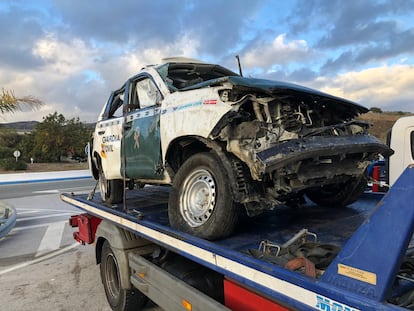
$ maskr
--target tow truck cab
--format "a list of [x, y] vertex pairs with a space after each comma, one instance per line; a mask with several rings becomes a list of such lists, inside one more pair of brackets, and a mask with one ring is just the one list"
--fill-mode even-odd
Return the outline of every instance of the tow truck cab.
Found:
[[397, 120], [393, 126], [388, 136], [388, 140], [387, 144], [394, 150], [394, 154], [389, 157], [388, 170], [388, 184], [392, 186], [407, 166], [414, 163], [414, 116], [410, 116], [406, 117], [403, 117]]
[[400, 117], [394, 124], [388, 133], [386, 139], [386, 144], [395, 152], [388, 157], [380, 157], [380, 159], [375, 161], [368, 166], [367, 170], [371, 180], [368, 185], [373, 192], [386, 192], [395, 182], [407, 166], [414, 163], [414, 116]]

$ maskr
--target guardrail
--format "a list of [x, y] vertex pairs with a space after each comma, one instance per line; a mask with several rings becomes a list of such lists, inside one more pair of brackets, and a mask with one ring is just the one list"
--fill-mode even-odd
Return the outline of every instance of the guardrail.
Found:
[[0, 202], [0, 239], [6, 236], [14, 227], [16, 223], [17, 215], [16, 210], [11, 206], [1, 201]]

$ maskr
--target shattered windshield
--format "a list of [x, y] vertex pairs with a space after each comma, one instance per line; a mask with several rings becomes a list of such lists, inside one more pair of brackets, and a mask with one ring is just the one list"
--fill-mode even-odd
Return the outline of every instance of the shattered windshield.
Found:
[[210, 80], [228, 76], [238, 76], [238, 74], [221, 66], [213, 64], [189, 63], [168, 63], [157, 68], [160, 75], [166, 83], [171, 91], [175, 91], [197, 84]]

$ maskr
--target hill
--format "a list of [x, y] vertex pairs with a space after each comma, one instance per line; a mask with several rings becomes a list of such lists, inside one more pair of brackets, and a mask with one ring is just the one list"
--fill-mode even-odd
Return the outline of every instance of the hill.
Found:
[[[23, 121], [21, 122], [1, 123], [0, 124], [0, 128], [7, 128], [16, 130], [16, 131], [21, 133], [30, 132], [34, 130], [35, 128], [40, 122], [36, 121]], [[94, 129], [95, 127], [95, 123], [85, 123], [86, 128]]]
[[389, 131], [397, 119], [401, 118], [401, 117], [413, 115], [409, 113], [404, 114], [387, 112], [379, 113], [369, 112], [365, 114], [362, 114], [358, 119], [368, 122], [372, 125], [369, 131], [372, 135], [378, 138], [385, 143], [386, 141], [386, 137]]
[[39, 122], [37, 121], [22, 121], [22, 122], [2, 123], [0, 124], [0, 128], [4, 128], [15, 129], [16, 131], [23, 132], [29, 132], [33, 130]]

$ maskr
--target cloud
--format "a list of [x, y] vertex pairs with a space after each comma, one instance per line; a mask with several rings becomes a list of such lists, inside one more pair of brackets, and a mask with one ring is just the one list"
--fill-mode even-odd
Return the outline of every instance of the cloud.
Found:
[[[327, 88], [362, 101], [369, 106], [379, 106], [372, 99], [391, 107], [402, 107], [411, 102], [412, 94], [408, 86], [393, 86], [390, 91], [386, 82], [396, 83], [388, 72], [408, 79], [414, 54], [414, 24], [410, 15], [414, 10], [414, 2], [402, 0], [361, 1], [353, 0], [344, 1], [302, 0], [281, 3], [269, 1], [253, 0], [247, 3], [237, 0], [215, 0], [207, 1], [185, 0], [179, 2], [168, 0], [147, 1], [125, 0], [116, 2], [105, 0], [97, 2], [78, 0], [40, 0], [33, 2], [14, 0], [0, 4], [0, 28], [6, 30], [0, 43], [0, 87], [14, 90], [17, 95], [33, 95], [47, 103], [39, 112], [18, 113], [7, 117], [8, 121], [40, 119], [45, 115], [56, 111], [68, 118], [79, 116], [83, 121], [94, 121], [111, 91], [119, 87], [145, 65], [159, 63], [162, 57], [187, 56], [223, 65], [237, 72], [237, 66], [234, 56], [240, 55], [244, 74], [262, 78], [289, 81], [319, 88]], [[388, 104], [378, 94], [382, 87], [387, 94], [394, 88], [400, 91], [387, 97]], [[367, 74], [376, 69], [383, 82]], [[358, 83], [366, 88], [357, 92]], [[352, 77], [359, 83], [348, 81], [346, 77]]]
[[259, 0], [251, 0], [247, 3], [237, 0], [228, 0], [224, 2], [220, 0], [212, 0], [208, 1], [185, 1], [188, 5], [184, 13], [180, 18], [182, 19], [183, 32], [199, 39], [201, 54], [210, 54], [216, 57], [227, 53], [228, 50], [236, 50], [245, 39], [244, 36], [251, 28], [259, 11], [263, 7], [263, 2]]
[[[31, 54], [38, 59], [43, 61], [42, 65], [34, 68], [26, 68], [26, 70], [9, 72], [6, 68], [0, 67], [0, 76], [6, 75], [10, 78], [7, 80], [0, 80], [2, 87], [14, 90], [15, 94], [20, 96], [31, 95], [40, 99], [46, 104], [41, 110], [32, 113], [26, 112], [12, 115], [14, 120], [18, 117], [19, 119], [29, 118], [25, 120], [41, 119], [41, 116], [57, 111], [66, 115], [74, 116], [76, 106], [82, 107], [85, 117], [93, 110], [97, 109], [97, 105], [90, 101], [93, 97], [83, 97], [82, 94], [91, 94], [95, 95], [99, 98], [98, 94], [93, 94], [105, 91], [105, 86], [99, 77], [99, 72], [95, 70], [96, 65], [93, 61], [100, 53], [81, 40], [77, 39], [73, 39], [67, 42], [61, 41], [54, 34], [48, 34], [33, 43]], [[91, 81], [91, 73], [96, 71], [95, 81]], [[84, 99], [83, 103], [79, 102], [80, 99]]]
[[91, 61], [98, 56], [97, 51], [92, 48], [79, 39], [75, 38], [67, 42], [60, 41], [55, 35], [51, 34], [37, 40], [33, 46], [32, 54], [38, 58], [46, 61], [43, 69], [58, 77], [63, 78], [67, 75], [70, 75], [75, 72], [89, 67]]
[[344, 52], [335, 59], [329, 59], [321, 69], [324, 71], [334, 71], [353, 66], [363, 65], [375, 62], [379, 62], [401, 55], [414, 55], [414, 28], [405, 29], [398, 29], [396, 21], [385, 21], [383, 22], [375, 22], [347, 28], [343, 27], [337, 29], [341, 29], [342, 35], [335, 28], [328, 36], [321, 39], [319, 43], [321, 48], [331, 48], [339, 46], [348, 46]]
[[320, 47], [325, 48], [341, 47], [347, 45], [363, 45], [377, 43], [384, 44], [394, 40], [402, 33], [407, 31], [404, 27], [404, 23], [399, 20], [394, 13], [402, 13], [401, 17], [414, 11], [414, 3], [410, 1], [365, 1], [351, 0], [346, 2], [342, 1], [337, 1], [335, 7], [334, 15], [327, 15], [332, 18], [331, 30], [323, 36], [318, 43]]
[[31, 53], [31, 47], [38, 37], [43, 35], [44, 32], [39, 20], [44, 17], [42, 14], [34, 10], [22, 9], [12, 5], [9, 9], [0, 9], [0, 29], [3, 29], [2, 38], [0, 41], [0, 66], [20, 70], [37, 67], [43, 64], [43, 61], [39, 59]]
[[162, 58], [169, 56], [195, 55], [199, 42], [185, 36], [176, 42], [165, 45], [162, 50], [151, 47], [137, 51], [133, 49], [124, 51], [119, 54], [118, 50], [112, 49], [110, 43], [104, 46], [90, 44], [79, 38], [71, 38], [66, 41], [54, 34], [48, 34], [33, 43], [32, 55], [43, 61], [43, 65], [33, 69], [8, 73], [7, 69], [0, 67], [0, 85], [5, 88], [14, 90], [17, 95], [32, 95], [47, 103], [39, 110], [34, 112], [26, 111], [4, 116], [6, 120], [41, 120], [41, 117], [56, 111], [68, 118], [80, 116], [83, 121], [94, 122], [107, 99], [111, 91], [121, 87], [128, 78], [134, 75], [145, 65], [160, 63]]
[[72, 35], [87, 40], [92, 39], [98, 41], [124, 43], [131, 40], [142, 41], [156, 37], [162, 40], [177, 36], [176, 29], [179, 28], [180, 20], [174, 17], [181, 15], [182, 8], [171, 1], [142, 1], [126, 0], [115, 3], [108, 0], [101, 0], [99, 3], [91, 1], [74, 0], [69, 2], [64, 0], [57, 0], [53, 2], [53, 8], [60, 16], [62, 24], [66, 25], [67, 29]]
[[285, 20], [290, 26], [290, 31], [295, 34], [298, 33], [307, 33], [313, 31], [318, 31], [322, 42], [326, 46], [341, 46], [349, 43], [354, 44], [356, 38], [359, 42], [363, 42], [368, 38], [386, 38], [391, 30], [392, 33], [396, 27], [392, 23], [404, 24], [400, 17], [409, 15], [414, 9], [414, 2], [403, 0], [387, 0], [383, 1], [371, 0], [360, 1], [358, 0], [347, 0], [349, 1], [335, 0], [328, 1], [322, 0], [297, 0], [293, 9]]
[[365, 63], [372, 60], [385, 60], [394, 57], [404, 55], [414, 55], [414, 28], [406, 31], [401, 32], [390, 37], [389, 41], [382, 43], [374, 44], [370, 44], [361, 50], [358, 54], [355, 60], [360, 63]]
[[68, 1], [62, 0], [53, 1], [54, 8], [60, 15], [61, 21], [72, 34], [85, 40], [91, 40], [125, 44], [142, 49], [149, 45], [160, 48], [164, 45], [179, 41], [183, 36], [192, 37], [200, 42], [200, 49], [205, 53], [219, 55], [225, 50], [238, 44], [261, 2], [257, 0], [251, 1], [246, 5], [237, 0], [229, 0], [224, 3], [218, 0], [202, 1], [184, 0], [178, 3], [174, 1], [163, 0], [153, 1], [144, 1], [126, 0], [115, 3], [108, 0], [100, 0], [98, 6], [95, 2], [79, 0]]
[[321, 72], [325, 74], [330, 73], [334, 73], [343, 69], [352, 69], [361, 65], [377, 62], [383, 62], [396, 57], [404, 57], [404, 55], [414, 55], [414, 29], [399, 33], [398, 35], [393, 36], [386, 42], [381, 43], [380, 41], [373, 43], [368, 43], [362, 47], [355, 46], [357, 47], [345, 51], [335, 59], [328, 59], [325, 64], [321, 68]]
[[[315, 39], [311, 45], [314, 49], [334, 52], [335, 56], [325, 60], [325, 64], [320, 68], [323, 74], [344, 69], [353, 69], [357, 66], [366, 66], [375, 62], [380, 62], [399, 55], [413, 55], [414, 41], [414, 27], [408, 26], [413, 24], [407, 22], [407, 18], [411, 19], [410, 13], [414, 11], [414, 1], [367, 1], [351, 0], [347, 1], [335, 0], [331, 1], [315, 0], [299, 0], [290, 16], [291, 20], [289, 22], [293, 33], [300, 33], [305, 36], [312, 34]], [[304, 14], [309, 18], [303, 19]]]
[[293, 40], [288, 42], [286, 39], [286, 34], [280, 34], [270, 42], [261, 41], [251, 44], [251, 48], [243, 52], [243, 66], [251, 69], [254, 68], [260, 68], [265, 71], [271, 70], [272, 67], [277, 66], [282, 66], [294, 62], [302, 62], [308, 58], [309, 58], [311, 52], [305, 40]]
[[339, 71], [344, 68], [353, 69], [357, 66], [357, 63], [355, 62], [356, 56], [354, 52], [355, 51], [349, 50], [347, 51], [346, 51], [341, 54], [335, 59], [329, 58], [331, 59], [326, 60], [326, 63], [322, 66], [320, 70], [322, 74], [335, 74]]
[[368, 107], [379, 107], [386, 111], [413, 111], [414, 90], [412, 86], [414, 85], [414, 66], [410, 65], [395, 65], [391, 66], [385, 66], [358, 71], [354, 71], [341, 74], [334, 78], [321, 77], [316, 81], [321, 87], [322, 91], [358, 102]]

